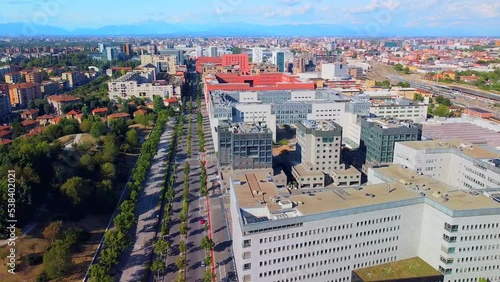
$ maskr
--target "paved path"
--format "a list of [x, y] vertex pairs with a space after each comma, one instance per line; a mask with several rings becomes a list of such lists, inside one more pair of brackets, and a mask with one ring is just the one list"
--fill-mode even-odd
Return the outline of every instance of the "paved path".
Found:
[[141, 281], [144, 276], [147, 272], [144, 266], [150, 259], [152, 251], [152, 243], [156, 235], [157, 222], [157, 218], [161, 193], [160, 192], [164, 184], [164, 177], [167, 167], [167, 156], [171, 140], [173, 136], [174, 121], [170, 120], [161, 136], [157, 154], [153, 158], [150, 169], [147, 176], [143, 191], [141, 192], [136, 212], [138, 219], [138, 223], [132, 240], [133, 248], [124, 254], [120, 266], [121, 273], [118, 273], [119, 281]]

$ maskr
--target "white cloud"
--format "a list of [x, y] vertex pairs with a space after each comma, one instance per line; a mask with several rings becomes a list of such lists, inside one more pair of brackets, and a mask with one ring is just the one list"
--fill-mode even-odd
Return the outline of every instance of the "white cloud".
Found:
[[344, 9], [344, 11], [351, 14], [366, 13], [372, 12], [382, 8], [387, 10], [392, 11], [399, 9], [401, 5], [399, 1], [400, 0], [372, 0], [369, 4], [363, 7], [359, 7], [350, 9]]
[[279, 0], [278, 2], [283, 5], [289, 6], [293, 6], [297, 5], [301, 3], [301, 0]]
[[473, 10], [479, 14], [481, 16], [487, 18], [496, 18], [500, 16], [500, 11], [499, 13], [500, 7], [500, 3], [492, 3], [488, 4], [473, 5]]
[[299, 16], [304, 15], [313, 10], [314, 6], [310, 3], [300, 6], [292, 6], [277, 10], [274, 8], [265, 12], [264, 11], [263, 17], [266, 18], [272, 18], [276, 17], [287, 18], [294, 16]]

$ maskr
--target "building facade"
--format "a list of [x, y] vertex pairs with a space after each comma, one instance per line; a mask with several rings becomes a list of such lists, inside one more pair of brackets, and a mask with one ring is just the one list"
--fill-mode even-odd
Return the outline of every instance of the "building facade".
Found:
[[238, 170], [261, 169], [267, 169], [272, 168], [272, 133], [265, 123], [260, 122], [256, 123], [235, 123], [221, 122], [217, 128], [219, 134], [218, 155], [219, 167], [222, 169]]
[[10, 102], [12, 107], [27, 107], [30, 101], [34, 101], [36, 99], [42, 99], [42, 95], [41, 93], [40, 86], [32, 83], [21, 83], [19, 84], [13, 84], [9, 85], [9, 90]]
[[285, 72], [285, 53], [281, 51], [273, 51], [272, 54], [272, 63], [278, 67], [279, 72]]
[[253, 48], [252, 49], [252, 62], [255, 63], [262, 63], [264, 62], [263, 57], [264, 49], [260, 47], [255, 47]]
[[11, 104], [9, 95], [8, 95], [5, 93], [0, 92], [0, 120], [4, 122], [7, 120], [11, 113]]
[[423, 103], [413, 102], [406, 99], [395, 99], [397, 100], [385, 101], [379, 101], [381, 102], [373, 101], [371, 104], [370, 109], [370, 113], [376, 116], [376, 117], [397, 119], [402, 120], [411, 120], [414, 122], [423, 122], [427, 119], [428, 105]]
[[485, 145], [479, 145], [457, 140], [433, 140], [429, 141], [411, 142], [395, 143], [394, 163], [403, 165], [424, 175], [430, 176], [449, 185], [458, 189], [474, 189], [478, 190], [496, 188], [500, 187], [500, 155], [493, 149]]
[[[475, 195], [462, 192], [454, 192], [454, 188], [433, 179], [397, 165], [370, 169], [369, 179], [373, 184], [357, 187], [318, 190], [314, 192], [295, 190], [277, 189], [273, 183], [268, 181], [266, 173], [242, 173], [232, 175], [229, 182], [230, 188], [231, 216], [233, 248], [238, 281], [277, 281], [281, 282], [300, 281], [351, 281], [352, 270], [418, 257], [442, 273], [446, 282], [461, 281], [471, 281], [478, 277], [484, 277], [493, 281], [500, 279], [499, 247], [498, 243], [500, 230], [500, 204], [495, 200], [495, 196]], [[415, 184], [429, 188], [424, 191], [414, 189]], [[411, 181], [414, 185], [404, 185], [400, 180]], [[438, 192], [447, 198], [431, 196]]]
[[422, 124], [415, 124], [410, 121], [401, 121], [389, 119], [371, 118], [361, 120], [361, 142], [360, 147], [366, 158], [366, 163], [392, 163], [393, 159], [394, 147], [397, 142], [408, 141], [416, 141], [421, 139], [422, 129]]

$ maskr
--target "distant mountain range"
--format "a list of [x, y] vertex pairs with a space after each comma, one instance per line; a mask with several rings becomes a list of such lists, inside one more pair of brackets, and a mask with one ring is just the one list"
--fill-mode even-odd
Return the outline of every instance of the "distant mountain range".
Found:
[[126, 25], [111, 25], [98, 28], [80, 28], [73, 30], [68, 30], [60, 27], [45, 25], [37, 25], [21, 22], [0, 24], [0, 36], [23, 36], [27, 37], [46, 36], [156, 36], [164, 35], [169, 36], [309, 36], [313, 37], [320, 36], [352, 36], [369, 37], [392, 36], [498, 36], [500, 32], [494, 27], [458, 29], [453, 29], [440, 27], [426, 28], [407, 28], [396, 25], [382, 28], [376, 33], [367, 32], [365, 25], [338, 25], [316, 24], [281, 25], [259, 25], [244, 23], [189, 24], [185, 23], [174, 24], [165, 22], [148, 21], [142, 23]]

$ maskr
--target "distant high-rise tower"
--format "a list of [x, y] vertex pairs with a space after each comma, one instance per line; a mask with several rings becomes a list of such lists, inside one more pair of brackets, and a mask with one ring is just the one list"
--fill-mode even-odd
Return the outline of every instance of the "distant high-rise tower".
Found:
[[263, 61], [263, 50], [265, 49], [258, 47], [256, 47], [252, 49], [252, 62], [255, 63], [262, 63]]
[[126, 43], [122, 45], [122, 53], [124, 53], [127, 57], [131, 57], [133, 54], [132, 48], [131, 45], [132, 44]]
[[218, 48], [215, 46], [210, 46], [209, 49], [209, 57], [218, 57]]
[[285, 53], [281, 51], [273, 51], [272, 56], [272, 63], [279, 67], [278, 68], [279, 72], [284, 72], [285, 70]]

